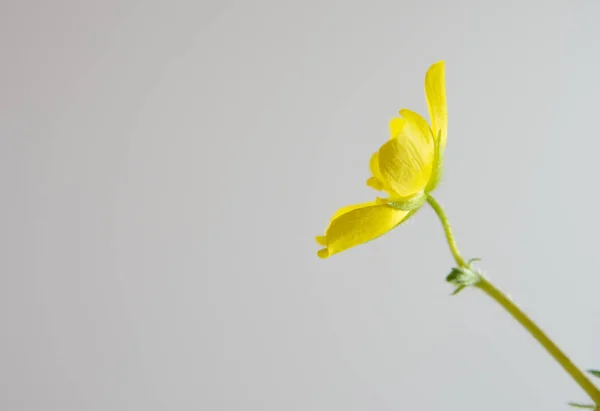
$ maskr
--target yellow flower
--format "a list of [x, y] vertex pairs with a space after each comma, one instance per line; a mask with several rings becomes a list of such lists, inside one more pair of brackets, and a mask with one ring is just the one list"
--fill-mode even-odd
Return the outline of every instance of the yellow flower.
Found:
[[447, 110], [445, 85], [444, 62], [440, 61], [429, 68], [425, 78], [425, 90], [432, 127], [418, 114], [406, 109], [399, 110], [401, 117], [392, 119], [389, 125], [391, 138], [371, 157], [370, 168], [372, 175], [367, 181], [367, 185], [377, 190], [386, 192], [389, 197], [384, 199], [378, 198], [372, 202], [344, 207], [337, 211], [331, 219], [324, 236], [316, 236], [316, 242], [326, 247], [318, 251], [318, 256], [324, 258], [379, 237], [408, 219], [426, 201], [428, 193], [435, 189], [440, 178], [447, 135]]

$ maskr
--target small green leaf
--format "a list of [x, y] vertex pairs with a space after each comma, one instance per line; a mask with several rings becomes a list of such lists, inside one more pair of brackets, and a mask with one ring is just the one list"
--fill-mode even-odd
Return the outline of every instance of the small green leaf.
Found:
[[570, 402], [567, 404], [574, 408], [591, 409], [596, 409], [596, 406], [592, 404], [582, 404]]
[[447, 275], [446, 280], [448, 282], [452, 284], [454, 284], [460, 279], [463, 274], [462, 270], [461, 270], [458, 268], [453, 268], [451, 272]]
[[463, 287], [470, 286], [476, 284], [481, 280], [479, 274], [468, 268], [464, 267], [458, 267], [452, 269], [451, 273], [446, 277], [446, 281], [458, 287]]
[[456, 295], [464, 289], [467, 287], [463, 285], [462, 285], [460, 286], [459, 286], [455, 289], [451, 295], [453, 296]]
[[470, 266], [474, 262], [480, 261], [483, 259], [476, 257], [475, 258], [471, 258], [468, 262], [467, 265]]
[[587, 370], [587, 372], [596, 377], [599, 377], [600, 379], [600, 371], [598, 370], [591, 369]]

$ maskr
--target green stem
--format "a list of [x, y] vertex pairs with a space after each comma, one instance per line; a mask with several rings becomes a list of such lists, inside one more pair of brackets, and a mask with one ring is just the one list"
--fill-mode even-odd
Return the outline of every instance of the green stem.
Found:
[[[600, 409], [600, 391], [574, 363], [569, 358], [516, 304], [501, 291], [494, 286], [491, 282], [480, 275], [480, 280], [475, 286], [484, 292], [498, 303], [537, 340], [587, 394], [595, 403]], [[452, 233], [446, 214], [438, 202], [432, 197], [428, 195], [428, 201], [440, 219], [444, 228], [450, 249], [459, 267], [463, 267], [470, 268], [460, 254]]]
[[450, 248], [452, 254], [456, 262], [459, 267], [467, 267], [468, 265], [460, 254], [456, 243], [453, 236], [452, 230], [449, 223], [448, 219], [443, 209], [439, 203], [429, 194], [427, 200], [432, 207], [438, 216], [443, 226], [446, 236], [448, 244]]
[[516, 320], [532, 335], [590, 397], [594, 401], [596, 405], [600, 405], [600, 392], [588, 378], [550, 338], [507, 296], [486, 279], [482, 278], [475, 286], [482, 290], [499, 304]]

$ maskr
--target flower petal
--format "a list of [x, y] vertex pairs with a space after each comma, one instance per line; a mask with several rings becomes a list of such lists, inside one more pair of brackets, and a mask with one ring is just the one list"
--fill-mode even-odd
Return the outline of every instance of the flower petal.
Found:
[[392, 138], [397, 137], [403, 128], [404, 126], [405, 120], [402, 118], [395, 117], [397, 118], [392, 118], [389, 123], [390, 134], [390, 138]]
[[371, 177], [366, 181], [366, 185], [376, 190], [377, 191], [383, 191], [384, 189], [384, 187], [382, 181], [375, 177]]
[[426, 74], [425, 83], [425, 91], [434, 135], [437, 136], [441, 130], [441, 139], [440, 144], [442, 151], [446, 144], [448, 120], [446, 96], [444, 61], [440, 61], [430, 67]]
[[386, 142], [380, 149], [378, 153], [379, 168], [384, 184], [390, 187], [398, 198], [409, 198], [423, 191], [430, 179], [433, 165], [435, 148], [432, 139], [428, 143], [425, 137], [419, 132], [420, 128], [416, 126], [405, 126], [399, 136]]
[[378, 154], [376, 151], [371, 157], [370, 162], [370, 169], [373, 176], [367, 180], [367, 186], [371, 187], [378, 191], [386, 190], [387, 192], [388, 188], [385, 183], [379, 169], [379, 165]]
[[386, 204], [382, 204], [377, 202], [370, 202], [361, 204], [344, 207], [336, 212], [324, 236], [317, 236], [317, 243], [327, 246], [318, 252], [319, 257], [324, 258], [355, 246], [372, 240], [384, 234], [405, 220], [411, 211], [398, 210]]
[[422, 116], [417, 113], [407, 109], [403, 109], [398, 112], [402, 115], [405, 120], [403, 130], [406, 134], [411, 135], [419, 135], [423, 141], [433, 149], [434, 136], [430, 126], [427, 122]]

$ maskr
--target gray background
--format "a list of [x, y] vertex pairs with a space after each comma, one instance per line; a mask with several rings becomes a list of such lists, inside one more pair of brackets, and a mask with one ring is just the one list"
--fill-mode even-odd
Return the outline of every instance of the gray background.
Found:
[[317, 258], [314, 236], [322, 233], [331, 214], [340, 206], [373, 199], [375, 193], [365, 185], [370, 154], [387, 139], [387, 121], [404, 106], [426, 114], [423, 79], [429, 64], [446, 59], [450, 124], [445, 179], [436, 194], [449, 214], [464, 255], [483, 257], [484, 271], [513, 297], [583, 367], [600, 367], [600, 271], [597, 167], [600, 133], [597, 126], [600, 86], [599, 3], [595, 1], [486, 2], [482, 1], [171, 1], [4, 1], [0, 5], [0, 181], [2, 192], [0, 231], [0, 409], [9, 411], [154, 410], [567, 410], [566, 400], [585, 400], [585, 395], [540, 347], [492, 301], [473, 289], [453, 298], [444, 278], [453, 263], [436, 216], [426, 207], [409, 223], [380, 239], [324, 261]]

